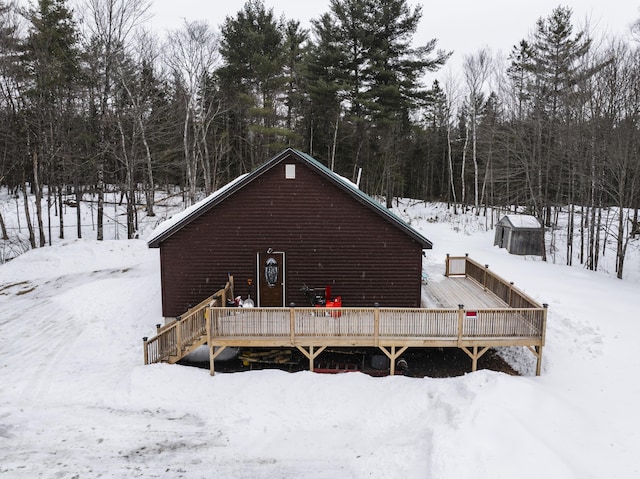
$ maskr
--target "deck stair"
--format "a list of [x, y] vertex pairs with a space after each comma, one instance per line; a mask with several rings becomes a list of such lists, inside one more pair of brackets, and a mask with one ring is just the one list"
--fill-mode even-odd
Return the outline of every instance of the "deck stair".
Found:
[[156, 324], [156, 336], [152, 338], [143, 337], [145, 358], [145, 364], [159, 363], [161, 362], [173, 364], [178, 362], [191, 353], [208, 342], [207, 319], [209, 308], [214, 307], [223, 307], [226, 303], [227, 298], [233, 298], [233, 277], [229, 277], [229, 280], [224, 287], [197, 305], [189, 309], [183, 314], [164, 325]]

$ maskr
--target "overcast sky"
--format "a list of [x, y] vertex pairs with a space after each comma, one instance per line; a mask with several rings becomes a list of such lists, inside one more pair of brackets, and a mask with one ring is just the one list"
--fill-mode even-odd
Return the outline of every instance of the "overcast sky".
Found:
[[[630, 24], [640, 16], [640, 0], [602, 0], [598, 1], [584, 0], [455, 0], [423, 1], [409, 0], [410, 5], [415, 6], [419, 4], [423, 5], [423, 14], [416, 40], [421, 44], [433, 38], [438, 39], [438, 48], [454, 52], [451, 63], [460, 64], [464, 55], [471, 54], [486, 46], [496, 53], [508, 54], [512, 47], [531, 32], [538, 18], [548, 16], [558, 5], [569, 6], [573, 11], [573, 25], [578, 27], [588, 22], [598, 33], [628, 34]], [[246, 0], [152, 0], [154, 14], [153, 25], [159, 30], [179, 27], [184, 20], [205, 19], [217, 28], [228, 15], [234, 16], [243, 6]], [[298, 19], [306, 28], [310, 19], [315, 18], [328, 11], [329, 0], [265, 0], [265, 6], [273, 9], [277, 16], [284, 14], [287, 19]]]

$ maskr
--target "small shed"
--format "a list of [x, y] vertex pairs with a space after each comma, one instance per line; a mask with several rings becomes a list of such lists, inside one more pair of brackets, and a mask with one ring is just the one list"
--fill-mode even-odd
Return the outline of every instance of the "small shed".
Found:
[[150, 248], [160, 248], [162, 304], [164, 318], [176, 317], [208, 297], [223, 286], [230, 275], [234, 277], [236, 295], [247, 297], [251, 280], [252, 298], [258, 307], [302, 306], [309, 305], [305, 288], [330, 288], [332, 296], [341, 296], [344, 307], [374, 306], [420, 307], [422, 274], [422, 251], [433, 247], [430, 241], [349, 181], [333, 172], [308, 155], [293, 149], [286, 149], [254, 171], [238, 178], [205, 199], [158, 226], [147, 241]]
[[497, 223], [494, 240], [494, 244], [502, 248], [506, 248], [510, 254], [523, 255], [543, 255], [543, 245], [542, 240], [544, 232], [543, 227], [536, 217], [529, 215], [506, 215]]

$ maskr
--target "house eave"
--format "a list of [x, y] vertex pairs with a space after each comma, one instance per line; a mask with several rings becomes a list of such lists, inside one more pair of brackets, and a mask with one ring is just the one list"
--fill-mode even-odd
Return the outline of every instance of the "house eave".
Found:
[[313, 158], [295, 149], [289, 148], [284, 150], [269, 161], [265, 163], [252, 172], [241, 177], [217, 194], [215, 193], [200, 202], [199, 206], [194, 205], [193, 211], [188, 213], [158, 234], [153, 233], [147, 243], [149, 248], [159, 248], [162, 242], [169, 238], [187, 224], [196, 219], [225, 200], [244, 187], [292, 155], [312, 168], [354, 198], [358, 202], [382, 216], [404, 232], [425, 249], [432, 249], [433, 246], [431, 242], [386, 208], [381, 205], [356, 187], [340, 177]]

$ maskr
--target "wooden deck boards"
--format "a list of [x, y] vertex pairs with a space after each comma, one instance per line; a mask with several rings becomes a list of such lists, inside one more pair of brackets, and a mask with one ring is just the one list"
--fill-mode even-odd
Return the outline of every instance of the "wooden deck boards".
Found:
[[509, 306], [491, 292], [486, 290], [472, 279], [465, 277], [445, 277], [444, 276], [429, 280], [423, 285], [422, 292], [422, 307], [429, 308], [456, 308], [461, 304], [467, 309], [498, 308], [506, 308]]

